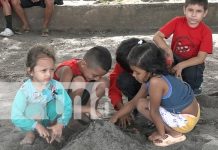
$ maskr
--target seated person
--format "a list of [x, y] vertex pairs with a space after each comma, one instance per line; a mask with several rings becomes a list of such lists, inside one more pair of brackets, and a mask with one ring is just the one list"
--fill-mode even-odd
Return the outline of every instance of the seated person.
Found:
[[32, 48], [31, 49], [28, 54], [26, 64], [27, 70], [30, 77], [27, 81], [25, 81], [18, 91], [16, 95], [12, 106], [11, 119], [13, 124], [27, 134], [20, 144], [33, 144], [35, 137], [36, 132], [49, 143], [52, 143], [54, 140], [59, 141], [62, 135], [62, 131], [64, 127], [68, 124], [71, 118], [72, 114], [72, 103], [70, 98], [61, 83], [53, 79], [55, 59], [54, 53], [49, 48], [45, 46], [40, 45]]

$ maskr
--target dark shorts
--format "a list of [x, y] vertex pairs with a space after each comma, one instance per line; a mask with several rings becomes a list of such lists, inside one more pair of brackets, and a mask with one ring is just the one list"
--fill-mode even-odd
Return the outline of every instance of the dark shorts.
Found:
[[[89, 81], [89, 82], [86, 86], [86, 87], [83, 92], [81, 96], [81, 103], [83, 107], [85, 105], [89, 102], [90, 98], [90, 94], [95, 83], [95, 81]], [[71, 89], [68, 89], [67, 94], [68, 92], [69, 96], [72, 91]]]
[[[24, 8], [29, 8], [35, 6], [39, 6], [43, 8], [47, 7], [46, 6], [45, 2], [43, 1], [45, 0], [41, 0], [38, 2], [34, 3], [30, 0], [20, 0], [21, 2], [21, 6]], [[63, 0], [54, 0], [54, 4], [59, 5], [63, 5]]]
[[20, 0], [21, 2], [21, 6], [24, 8], [29, 8], [35, 6], [41, 6], [39, 7], [45, 8], [46, 6], [44, 2], [44, 0], [40, 0], [39, 2], [34, 3], [30, 0]]

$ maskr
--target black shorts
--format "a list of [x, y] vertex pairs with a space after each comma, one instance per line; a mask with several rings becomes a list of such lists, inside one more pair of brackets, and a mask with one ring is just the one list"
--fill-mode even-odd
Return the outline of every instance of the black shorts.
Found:
[[[45, 2], [43, 1], [45, 0], [41, 0], [38, 2], [34, 3], [30, 0], [19, 0], [21, 1], [21, 5], [23, 8], [27, 8], [35, 6], [39, 6], [43, 8], [47, 7], [46, 6]], [[59, 5], [63, 5], [63, 3], [64, 5], [63, 0], [54, 0], [54, 4]]]
[[20, 0], [21, 2], [21, 6], [24, 8], [29, 8], [35, 6], [41, 6], [39, 7], [45, 8], [46, 6], [44, 2], [44, 0], [40, 0], [39, 2], [34, 3], [30, 0]]

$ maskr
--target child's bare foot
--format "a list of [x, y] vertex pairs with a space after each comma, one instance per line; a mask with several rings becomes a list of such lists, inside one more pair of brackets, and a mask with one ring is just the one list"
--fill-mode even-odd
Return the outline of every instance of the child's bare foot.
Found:
[[154, 138], [158, 133], [159, 132], [155, 131], [148, 137], [149, 141], [153, 141], [154, 139]]
[[26, 133], [26, 134], [24, 138], [20, 143], [22, 145], [29, 145], [33, 144], [33, 143], [35, 139], [35, 134], [33, 132], [30, 132]]

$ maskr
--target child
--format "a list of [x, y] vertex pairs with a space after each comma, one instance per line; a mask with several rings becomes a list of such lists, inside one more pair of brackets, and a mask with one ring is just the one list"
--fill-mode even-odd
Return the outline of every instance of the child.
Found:
[[4, 31], [0, 32], [0, 36], [6, 36], [8, 37], [14, 35], [14, 33], [12, 27], [12, 14], [11, 7], [9, 1], [10, 0], [0, 0], [0, 8], [2, 5], [3, 11], [3, 15], [4, 13], [6, 23], [6, 27]]
[[[203, 18], [207, 15], [208, 9], [208, 0], [186, 0], [183, 8], [185, 17], [176, 17], [162, 27], [160, 29], [154, 36], [154, 40], [156, 44], [167, 52], [169, 61], [174, 62], [173, 70], [174, 70], [177, 76], [181, 76], [184, 81], [190, 84], [195, 94], [201, 94], [201, 89], [200, 87], [203, 81], [203, 72], [205, 67], [204, 64], [207, 55], [212, 53], [212, 33], [209, 27], [202, 22]], [[171, 45], [171, 49], [165, 42], [164, 38], [169, 38], [173, 34], [172, 42]]]
[[19, 144], [33, 144], [35, 137], [35, 131], [37, 131], [40, 136], [46, 139], [48, 143], [52, 143], [54, 139], [55, 140], [59, 140], [62, 135], [63, 128], [67, 125], [72, 115], [72, 106], [70, 98], [63, 88], [62, 84], [52, 79], [53, 78], [54, 70], [55, 57], [52, 51], [48, 48], [44, 46], [38, 46], [32, 47], [28, 54], [26, 63], [27, 71], [30, 77], [21, 87], [18, 91], [12, 106], [12, 111], [11, 118], [14, 125], [19, 128], [24, 132], [26, 132], [26, 136]]
[[[70, 60], [65, 61], [60, 64], [55, 71], [54, 78], [55, 79], [65, 84], [65, 89], [68, 89], [69, 94], [76, 104], [77, 99], [83, 107], [77, 104], [73, 106], [79, 106], [74, 109], [80, 109], [75, 111], [79, 115], [77, 119], [81, 119], [80, 112], [85, 113], [89, 113], [91, 116], [91, 118], [97, 118], [102, 115], [96, 110], [98, 101], [105, 93], [105, 90], [108, 86], [108, 82], [103, 76], [111, 69], [112, 60], [110, 52], [105, 48], [101, 46], [96, 46], [87, 51], [82, 59], [77, 59], [73, 58]], [[76, 117], [78, 116], [73, 116]]]
[[[169, 74], [168, 71], [164, 54], [162, 50], [152, 43], [147, 43], [138, 45], [133, 48], [128, 56], [128, 60], [131, 68], [133, 71], [133, 75], [142, 85], [139, 91], [135, 97], [129, 102], [118, 112], [109, 120], [114, 123], [121, 117], [131, 112], [135, 108], [147, 118], [153, 122], [156, 127], [157, 131], [153, 132], [149, 137], [149, 138], [155, 145], [160, 146], [166, 146], [180, 142], [185, 140], [186, 136], [182, 134], [191, 131], [194, 127], [198, 121], [200, 116], [200, 109], [199, 105], [189, 84], [186, 83], [172, 75]], [[148, 96], [149, 94], [149, 98], [145, 98]]]
[[[112, 105], [114, 106], [115, 110], [120, 110], [123, 106], [122, 94], [123, 94], [130, 100], [136, 95], [139, 90], [141, 86], [141, 85], [132, 75], [132, 71], [127, 61], [127, 57], [131, 49], [136, 45], [141, 42], [141, 43], [145, 43], [145, 41], [137, 38], [131, 38], [121, 42], [116, 51], [116, 59], [117, 63], [116, 63], [113, 71], [111, 72], [110, 77], [110, 81], [109, 96], [111, 100]], [[130, 114], [119, 119], [119, 122], [120, 126], [124, 127], [131, 122], [131, 119]]]

